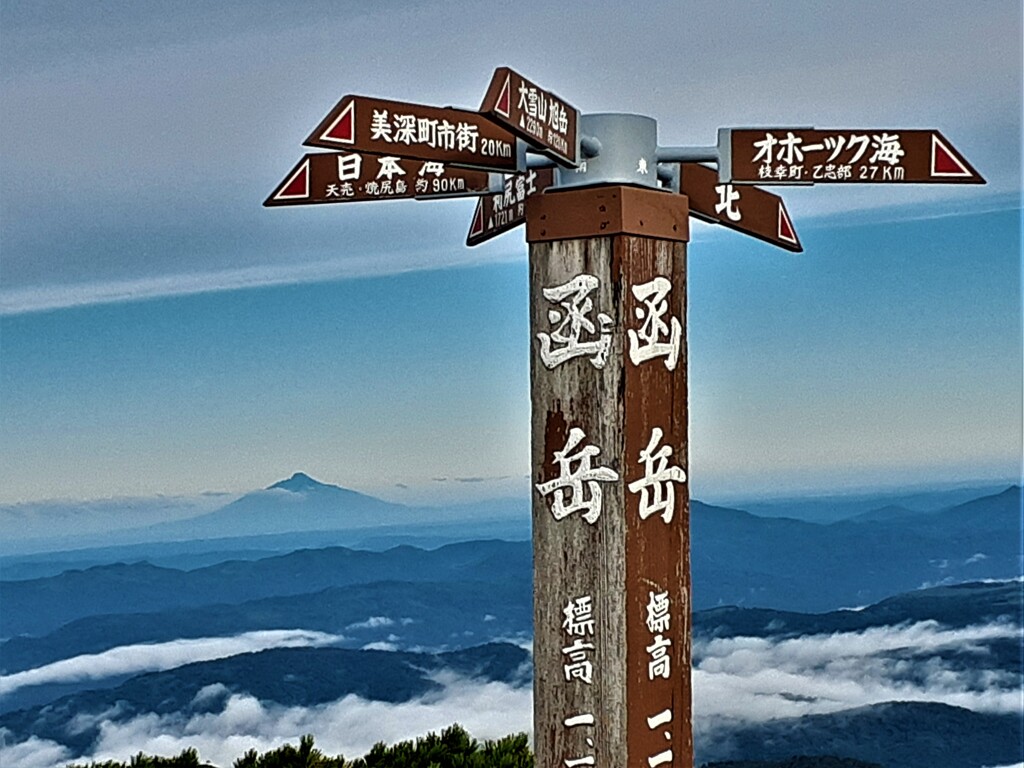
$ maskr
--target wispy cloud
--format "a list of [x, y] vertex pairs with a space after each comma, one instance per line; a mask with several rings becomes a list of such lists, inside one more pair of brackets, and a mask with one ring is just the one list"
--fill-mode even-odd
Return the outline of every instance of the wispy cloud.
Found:
[[[384, 259], [377, 253], [363, 257], [348, 254], [342, 259], [283, 263], [120, 279], [32, 285], [0, 291], [0, 316], [11, 316], [62, 309], [279, 286], [298, 285], [475, 265], [522, 259], [522, 252], [517, 245], [490, 247], [486, 252], [450, 249], [423, 251], [407, 248], [392, 258]], [[1001, 193], [968, 203], [960, 201], [956, 207], [936, 192], [931, 209], [922, 206], [916, 198], [927, 193], [918, 193], [903, 205], [855, 199], [818, 202], [801, 217], [806, 226], [836, 227], [938, 219], [964, 215], [965, 211], [979, 213], [1020, 209], [1020, 198]], [[721, 228], [698, 223], [694, 228], [694, 243], [730, 235]], [[475, 482], [488, 478], [440, 478], [436, 481]]]
[[399, 647], [394, 642], [386, 641], [374, 641], [361, 647], [361, 650], [383, 651], [390, 652], [398, 651]]
[[0, 695], [8, 694], [27, 686], [95, 680], [116, 676], [171, 669], [185, 664], [221, 658], [273, 648], [292, 647], [317, 647], [337, 643], [344, 639], [340, 636], [304, 630], [271, 630], [246, 633], [232, 637], [219, 637], [177, 640], [163, 643], [120, 646], [98, 654], [81, 655], [36, 668], [0, 677]]
[[33, 737], [23, 742], [6, 747], [8, 730], [0, 729], [0, 751], [0, 755], [4, 766], [11, 768], [54, 768], [64, 765], [73, 758], [73, 754], [68, 748], [54, 742]]
[[205, 493], [193, 496], [126, 497], [88, 500], [51, 500], [0, 505], [0, 540], [10, 542], [43, 537], [66, 537], [72, 534], [108, 533], [113, 530], [136, 528], [156, 523], [193, 517], [219, 508], [237, 498], [237, 494]]
[[[140, 750], [150, 754], [173, 755], [188, 747], [196, 747], [204, 761], [226, 766], [250, 748], [265, 751], [287, 743], [296, 743], [303, 734], [314, 733], [318, 747], [326, 753], [354, 757], [363, 755], [378, 741], [392, 743], [438, 731], [458, 721], [477, 739], [498, 738], [516, 732], [530, 731], [533, 720], [530, 687], [515, 687], [502, 683], [485, 683], [444, 675], [437, 678], [444, 686], [441, 692], [403, 703], [392, 704], [348, 696], [331, 704], [309, 708], [281, 707], [243, 695], [231, 696], [218, 714], [197, 714], [190, 717], [145, 715], [123, 723], [105, 722], [100, 739], [89, 760], [126, 759]], [[47, 763], [39, 763], [31, 768], [42, 768]]]
[[[197, 272], [91, 282], [48, 284], [0, 291], [0, 317], [60, 309], [137, 301], [276, 286], [305, 284], [461, 266], [470, 266], [483, 262], [483, 256], [473, 251], [446, 251], [443, 260], [434, 252], [419, 252], [410, 250], [402, 253], [400, 258], [387, 260], [375, 255], [368, 257], [349, 256], [343, 259], [302, 263], [269, 264], [256, 267], [243, 267], [205, 272]], [[509, 251], [507, 261], [521, 257]], [[490, 251], [488, 260], [493, 261], [496, 254]]]
[[370, 629], [396, 625], [396, 622], [391, 618], [383, 616], [370, 616], [367, 620], [351, 624], [346, 627], [347, 630], [360, 629]]
[[[697, 713], [708, 725], [722, 718], [756, 721], [831, 712], [893, 700], [940, 702], [977, 711], [998, 712], [1021, 712], [1019, 678], [1007, 671], [987, 668], [987, 641], [1023, 638], [1020, 626], [1000, 623], [950, 630], [930, 621], [907, 626], [871, 628], [862, 632], [809, 636], [779, 641], [748, 636], [695, 642], [694, 697]], [[944, 651], [976, 654], [978, 662], [965, 670], [943, 660], [939, 653]]]

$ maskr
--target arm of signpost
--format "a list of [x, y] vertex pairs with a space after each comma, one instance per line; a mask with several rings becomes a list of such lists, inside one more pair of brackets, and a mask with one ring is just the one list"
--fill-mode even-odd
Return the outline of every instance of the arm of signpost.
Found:
[[[580, 152], [584, 159], [590, 159], [596, 157], [600, 154], [601, 146], [601, 142], [595, 137], [585, 136], [580, 138]], [[528, 154], [526, 158], [526, 168], [534, 169], [547, 168], [556, 168], [560, 164], [548, 157], [543, 155]]]
[[600, 154], [601, 148], [601, 143], [596, 137], [590, 136], [582, 136], [580, 139], [580, 150], [584, 158], [591, 158], [596, 157]]
[[719, 147], [715, 146], [671, 147], [659, 147], [657, 149], [657, 159], [659, 163], [704, 162], [718, 163], [719, 159]]

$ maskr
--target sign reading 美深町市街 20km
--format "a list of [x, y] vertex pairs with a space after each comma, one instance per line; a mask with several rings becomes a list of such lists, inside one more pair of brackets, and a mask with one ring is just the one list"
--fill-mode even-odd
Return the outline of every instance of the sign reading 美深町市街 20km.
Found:
[[515, 136], [479, 113], [451, 108], [442, 108], [356, 96], [344, 96], [307, 138], [305, 145], [312, 147], [340, 150], [347, 149], [374, 154], [393, 155], [466, 167], [510, 172], [517, 171], [517, 156]]
[[940, 132], [926, 129], [722, 128], [716, 146], [658, 147], [656, 121], [649, 117], [614, 113], [586, 114], [508, 67], [495, 69], [478, 111], [344, 95], [304, 142], [324, 152], [303, 155], [263, 204], [272, 207], [402, 199], [477, 197], [465, 244], [475, 246], [525, 223], [530, 244], [530, 281], [534, 606], [534, 724], [536, 761], [541, 768], [593, 768], [607, 764], [635, 768], [692, 768], [686, 304], [686, 250], [691, 216], [795, 253], [804, 250], [782, 197], [754, 185], [985, 183], [980, 175]]

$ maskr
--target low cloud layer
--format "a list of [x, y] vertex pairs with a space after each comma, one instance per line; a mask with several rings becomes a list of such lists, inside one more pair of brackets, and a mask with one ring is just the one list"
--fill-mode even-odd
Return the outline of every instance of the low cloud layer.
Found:
[[169, 496], [137, 497], [85, 500], [53, 500], [0, 505], [0, 538], [5, 544], [5, 550], [16, 551], [11, 542], [48, 537], [66, 538], [70, 535], [108, 534], [113, 530], [139, 528], [149, 525], [194, 517], [216, 510], [238, 497], [234, 494], [209, 493], [193, 496]]
[[[936, 702], [991, 713], [1021, 713], [1020, 678], [997, 667], [990, 643], [1022, 640], [1022, 628], [1009, 623], [995, 623], [952, 630], [931, 622], [780, 640], [745, 637], [698, 640], [694, 646], [694, 728], [698, 739], [728, 724], [832, 712], [894, 700]], [[225, 766], [249, 749], [268, 750], [313, 732], [320, 750], [352, 758], [363, 755], [379, 740], [389, 743], [414, 738], [459, 722], [481, 740], [533, 729], [531, 688], [441, 675], [442, 690], [405, 703], [391, 704], [349, 696], [330, 704], [306, 708], [282, 706], [214, 687], [199, 693], [206, 700], [224, 698], [224, 708], [216, 713], [147, 714], [119, 723], [104, 714], [99, 740], [86, 759], [123, 760], [140, 751], [168, 756], [194, 745], [204, 760]], [[0, 751], [5, 768], [55, 768], [67, 761], [61, 745], [36, 740]], [[296, 644], [331, 641], [330, 636], [296, 632], [291, 635]], [[958, 661], [942, 657], [956, 654]]]
[[8, 736], [4, 728], [0, 730], [0, 756], [5, 767], [16, 768], [53, 768], [64, 765], [73, 758], [72, 752], [62, 745], [33, 737], [21, 743], [6, 747]]
[[[888, 701], [933, 701], [983, 712], [1021, 712], [1020, 679], [1009, 672], [992, 668], [985, 642], [1022, 638], [1022, 628], [1006, 622], [948, 630], [929, 620], [907, 626], [873, 628], [860, 632], [807, 636], [782, 641], [747, 637], [722, 638], [694, 643], [694, 654], [698, 661], [693, 674], [695, 708], [698, 718], [713, 720], [725, 718], [753, 721], [831, 712]], [[976, 654], [977, 662], [968, 669], [957, 669], [937, 655], [945, 651]]]
[[0, 695], [8, 694], [27, 686], [95, 680], [116, 676], [166, 670], [190, 663], [205, 661], [274, 648], [299, 647], [317, 647], [337, 643], [344, 639], [340, 636], [304, 630], [271, 630], [245, 633], [232, 637], [220, 637], [177, 640], [163, 643], [120, 646], [98, 654], [81, 655], [36, 668], [0, 677]]
[[[517, 688], [503, 683], [471, 681], [449, 676], [437, 678], [444, 686], [442, 692], [400, 704], [371, 701], [352, 695], [333, 703], [310, 708], [286, 707], [265, 703], [246, 695], [232, 695], [219, 714], [167, 715], [148, 714], [122, 723], [106, 722], [89, 760], [125, 760], [141, 750], [148, 754], [174, 755], [189, 747], [195, 747], [204, 761], [226, 767], [251, 748], [262, 752], [287, 743], [297, 743], [302, 734], [314, 733], [317, 747], [328, 754], [342, 754], [351, 758], [364, 755], [378, 740], [390, 743], [436, 732], [458, 721], [477, 739], [491, 739], [532, 729], [531, 688]], [[36, 740], [33, 746], [51, 758], [36, 760], [28, 749], [16, 748], [0, 751], [4, 768], [58, 768], [67, 756], [58, 744]]]

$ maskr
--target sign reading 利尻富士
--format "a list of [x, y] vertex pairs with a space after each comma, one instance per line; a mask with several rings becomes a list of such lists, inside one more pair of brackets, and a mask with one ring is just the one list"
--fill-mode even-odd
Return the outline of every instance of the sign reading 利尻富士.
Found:
[[525, 207], [527, 198], [552, 186], [554, 182], [554, 170], [550, 168], [530, 169], [530, 170], [507, 178], [501, 191], [479, 197], [466, 240], [466, 246], [475, 246], [525, 223], [526, 217]]
[[339, 150], [346, 150], [432, 161], [472, 168], [510, 172], [517, 171], [516, 137], [480, 113], [458, 109], [437, 107], [348, 95], [341, 99], [304, 142], [306, 146]]
[[742, 184], [890, 183], [985, 183], [981, 176], [940, 132], [934, 130], [858, 129], [759, 128], [755, 129], [720, 129], [719, 134], [719, 177], [721, 181]]
[[503, 176], [485, 171], [455, 168], [433, 161], [410, 160], [395, 156], [349, 153], [306, 154], [264, 202], [267, 207], [278, 206], [339, 203], [389, 199], [473, 196], [501, 188]]

